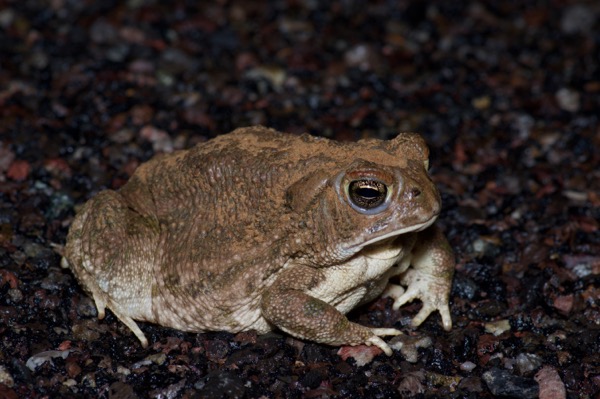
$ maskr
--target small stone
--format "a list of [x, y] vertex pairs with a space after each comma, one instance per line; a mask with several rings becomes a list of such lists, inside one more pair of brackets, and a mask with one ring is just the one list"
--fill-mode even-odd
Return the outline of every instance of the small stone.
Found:
[[177, 383], [168, 385], [166, 388], [156, 389], [149, 392], [149, 398], [161, 399], [166, 398], [166, 399], [175, 398], [179, 397], [179, 392], [184, 388], [186, 383], [186, 379], [182, 379]]
[[124, 61], [130, 53], [130, 46], [126, 43], [117, 43], [109, 48], [105, 53], [106, 57], [111, 61], [119, 63]]
[[118, 381], [110, 385], [109, 389], [108, 394], [109, 399], [126, 399], [124, 398], [133, 399], [137, 399], [138, 397], [134, 390], [132, 386], [120, 381]]
[[507, 331], [510, 331], [511, 328], [509, 320], [503, 319], [505, 320], [501, 320], [488, 323], [485, 324], [485, 330], [486, 332], [491, 333], [495, 336], [498, 336]]
[[244, 397], [247, 388], [240, 376], [232, 372], [228, 371], [215, 370], [203, 378], [194, 385], [195, 388], [199, 390], [199, 397], [211, 397], [218, 398], [222, 397], [233, 398], [240, 398]]
[[300, 384], [305, 387], [311, 389], [315, 389], [319, 387], [322, 382], [326, 377], [321, 369], [317, 368], [310, 371], [303, 376], [299, 381]]
[[508, 371], [497, 368], [493, 368], [483, 374], [482, 377], [492, 394], [496, 396], [505, 396], [517, 398], [532, 399], [537, 398], [538, 394], [538, 385], [531, 379], [526, 378], [513, 375]]
[[89, 342], [97, 340], [101, 337], [101, 333], [107, 332], [108, 328], [105, 324], [99, 324], [96, 320], [92, 319], [87, 319], [74, 324], [71, 329], [74, 339], [79, 340], [87, 341]]
[[250, 69], [246, 74], [246, 77], [253, 80], [257, 80], [264, 79], [270, 83], [274, 90], [278, 91], [281, 90], [282, 86], [285, 81], [286, 77], [286, 71], [280, 67], [265, 65]]
[[72, 378], [76, 377], [80, 374], [82, 370], [80, 366], [76, 363], [71, 361], [68, 361], [65, 366], [68, 375]]
[[375, 346], [359, 345], [355, 346], [344, 346], [339, 349], [337, 353], [343, 360], [347, 360], [349, 358], [353, 358], [357, 366], [361, 367], [366, 365], [372, 362], [375, 357], [383, 352], [381, 349]]
[[48, 276], [43, 279], [40, 285], [40, 287], [46, 290], [53, 291], [57, 291], [69, 284], [71, 280], [68, 276], [63, 273], [58, 273], [51, 271]]
[[140, 131], [140, 136], [144, 139], [152, 143], [153, 149], [156, 152], [164, 152], [168, 153], [174, 151], [172, 139], [166, 131], [162, 130], [150, 125], [148, 125], [143, 127]]
[[464, 371], [470, 372], [474, 370], [477, 366], [475, 363], [469, 361], [463, 362], [465, 363], [460, 364], [460, 369]]
[[409, 373], [403, 377], [399, 384], [397, 389], [401, 397], [415, 397], [420, 394], [424, 394], [426, 392], [425, 381], [425, 377], [424, 372], [417, 372]]
[[30, 56], [29, 61], [31, 65], [35, 68], [39, 70], [41, 70], [47, 67], [49, 63], [50, 60], [48, 55], [44, 52], [40, 51], [34, 51]]
[[575, 112], [579, 111], [580, 107], [580, 96], [579, 92], [571, 89], [565, 88], [561, 88], [556, 92], [555, 97], [559, 107], [563, 110], [570, 112]]
[[89, 32], [91, 40], [96, 43], [111, 43], [115, 41], [118, 37], [118, 33], [116, 29], [109, 23], [103, 19], [97, 19], [92, 25]]
[[206, 356], [212, 361], [217, 362], [221, 359], [225, 358], [229, 351], [229, 345], [224, 341], [220, 339], [216, 339], [212, 340], [206, 341], [205, 340], [204, 345]]
[[170, 47], [164, 50], [161, 55], [160, 62], [160, 68], [166, 73], [170, 75], [184, 72], [189, 71], [194, 69], [195, 65], [195, 61], [183, 51], [179, 49]]
[[1, 26], [4, 30], [5, 29], [9, 28], [12, 23], [14, 22], [15, 18], [15, 11], [12, 9], [7, 7], [7, 8], [1, 11], [0, 12], [0, 28]]
[[158, 354], [154, 354], [150, 355], [138, 362], [137, 362], [130, 367], [133, 369], [138, 369], [144, 366], [147, 366], [152, 364], [153, 363], [159, 365], [160, 365], [164, 364], [167, 359], [166, 354], [162, 353], [156, 353]]
[[21, 302], [23, 298], [23, 294], [21, 290], [15, 288], [13, 289], [9, 289], [8, 291], [8, 295], [10, 298], [12, 302], [17, 303]]
[[484, 390], [481, 378], [473, 376], [471, 377], [467, 377], [462, 379], [458, 385], [460, 389], [464, 389], [470, 392], [483, 392]]
[[543, 360], [537, 355], [529, 353], [520, 353], [516, 359], [516, 363], [520, 373], [523, 374], [534, 370], [541, 366]]
[[77, 314], [82, 317], [97, 317], [97, 310], [95, 304], [91, 298], [87, 296], [83, 296], [79, 302], [77, 306]]
[[573, 308], [575, 299], [573, 294], [569, 294], [567, 295], [561, 295], [556, 297], [553, 302], [553, 306], [561, 313], [565, 315], [570, 314]]
[[596, 14], [589, 6], [582, 4], [577, 4], [569, 7], [564, 11], [562, 13], [562, 18], [560, 22], [560, 26], [562, 31], [567, 34], [572, 34], [581, 33], [585, 34], [589, 33], [595, 24]]
[[479, 110], [484, 110], [490, 107], [491, 105], [491, 100], [490, 96], [485, 95], [485, 96], [478, 97], [473, 99], [472, 102], [473, 107]]
[[71, 378], [69, 378], [63, 382], [63, 385], [69, 387], [73, 387], [77, 385], [77, 381]]
[[539, 399], [564, 399], [567, 397], [565, 386], [556, 369], [550, 366], [545, 366], [534, 376], [539, 385]]
[[0, 365], [0, 384], [3, 384], [10, 388], [14, 387], [14, 380], [12, 376], [5, 367], [6, 366]]
[[27, 257], [31, 258], [35, 258], [39, 256], [44, 252], [46, 248], [44, 246], [34, 242], [30, 242], [28, 241], [23, 245], [23, 249]]
[[73, 208], [73, 201], [71, 197], [64, 193], [54, 192], [51, 197], [50, 204], [45, 213], [46, 218], [50, 220], [54, 220], [59, 218], [64, 215]]
[[66, 359], [70, 352], [73, 352], [70, 350], [61, 351], [53, 350], [49, 350], [51, 351], [46, 351], [38, 353], [32, 356], [27, 360], [26, 365], [31, 371], [35, 371], [38, 367], [48, 362], [53, 363], [52, 359], [59, 358]]
[[359, 44], [349, 49], [344, 55], [344, 59], [347, 66], [360, 69], [361, 70], [371, 70], [379, 68], [381, 61], [380, 56], [372, 46], [365, 44]]
[[28, 176], [30, 172], [30, 165], [28, 161], [22, 160], [14, 160], [8, 169], [7, 174], [6, 172], [7, 177], [13, 180], [17, 181], [21, 181], [25, 180]]

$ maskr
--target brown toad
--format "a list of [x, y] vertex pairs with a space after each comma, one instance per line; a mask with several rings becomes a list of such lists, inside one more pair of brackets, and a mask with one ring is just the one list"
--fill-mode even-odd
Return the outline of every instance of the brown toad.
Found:
[[[439, 310], [445, 330], [452, 328], [448, 302], [454, 268], [453, 254], [443, 235], [432, 225], [440, 211], [440, 195], [428, 175], [428, 148], [417, 134], [402, 134], [390, 141], [370, 139], [347, 144], [307, 135], [296, 136], [261, 127], [242, 128], [189, 149], [157, 157], [140, 166], [120, 191], [104, 190], [81, 207], [70, 229], [63, 260], [95, 302], [101, 319], [107, 307], [134, 332], [145, 347], [149, 343], [134, 320], [147, 321], [186, 331], [198, 332], [221, 330], [235, 332], [253, 329], [262, 334], [277, 327], [293, 336], [332, 345], [374, 344], [390, 355], [392, 350], [379, 336], [401, 334], [394, 328], [371, 328], [348, 321], [344, 313], [385, 293], [395, 298], [394, 309], [418, 297], [424, 304], [412, 323], [417, 327], [432, 311]], [[387, 283], [389, 278], [397, 274], [405, 288]]]

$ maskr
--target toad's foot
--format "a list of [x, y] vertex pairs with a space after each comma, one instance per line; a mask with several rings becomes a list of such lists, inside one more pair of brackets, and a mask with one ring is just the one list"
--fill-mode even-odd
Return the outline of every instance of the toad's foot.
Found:
[[98, 286], [96, 282], [88, 284], [87, 288], [93, 298], [98, 314], [98, 319], [104, 319], [106, 312], [106, 308], [109, 308], [117, 318], [127, 326], [135, 335], [139, 340], [144, 348], [148, 347], [148, 341], [144, 334], [133, 319], [127, 315], [127, 312]]
[[109, 308], [117, 318], [131, 330], [140, 341], [142, 347], [147, 348], [148, 346], [148, 340], [137, 324], [131, 317], [127, 316], [125, 311], [121, 310], [121, 307], [105, 293], [93, 286], [88, 286], [92, 292], [92, 296], [96, 305], [96, 309], [98, 309], [98, 319], [102, 320], [106, 314], [106, 308]]
[[374, 345], [380, 348], [387, 356], [391, 356], [393, 352], [389, 345], [379, 337], [382, 336], [391, 336], [400, 335], [403, 333], [397, 329], [389, 328], [371, 328], [370, 330], [374, 335], [366, 340], [365, 339], [365, 344], [371, 346], [369, 345]]
[[383, 297], [389, 297], [395, 300], [399, 298], [404, 294], [406, 290], [402, 286], [395, 284], [388, 283], [385, 289], [381, 295]]
[[[449, 307], [449, 300], [455, 263], [452, 251], [446, 239], [437, 227], [433, 226], [421, 232], [412, 251], [411, 267], [401, 275], [401, 284], [407, 287], [406, 291], [395, 299], [392, 309], [396, 310], [402, 305], [415, 299], [420, 299], [424, 305], [412, 321], [413, 326], [418, 326], [433, 312], [438, 310], [441, 316], [444, 329], [448, 331], [453, 327]], [[400, 292], [392, 287], [391, 296]]]
[[[122, 312], [119, 306], [115, 304], [111, 299], [106, 306], [115, 314], [115, 316], [129, 328], [139, 340], [143, 348], [147, 348], [149, 344], [147, 339], [144, 334], [133, 319]], [[99, 318], [103, 318], [99, 314]]]
[[449, 297], [451, 286], [451, 282], [446, 279], [437, 279], [418, 270], [414, 269], [410, 269], [403, 275], [402, 282], [408, 286], [405, 292], [394, 301], [393, 310], [398, 310], [401, 306], [415, 299], [421, 300], [423, 304], [422, 308], [412, 320], [413, 327], [416, 327], [423, 323], [430, 314], [435, 311], [439, 311], [442, 319], [443, 328], [448, 331], [452, 329], [452, 321], [449, 308]]

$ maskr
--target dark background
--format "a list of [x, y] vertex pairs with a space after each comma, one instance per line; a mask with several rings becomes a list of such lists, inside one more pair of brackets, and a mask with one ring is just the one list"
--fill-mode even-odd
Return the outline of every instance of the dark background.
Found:
[[[600, 111], [600, 6], [594, 1], [435, 1], [215, 1], [0, 1], [0, 397], [206, 398], [229, 397], [354, 397], [487, 398], [496, 395], [530, 398], [600, 398]], [[63, 244], [76, 207], [104, 188], [120, 188], [139, 164], [154, 154], [190, 146], [238, 127], [259, 124], [294, 133], [307, 132], [346, 141], [369, 136], [389, 139], [399, 131], [418, 131], [425, 136], [432, 150], [431, 170], [446, 203], [440, 222], [457, 254], [457, 271], [452, 297], [453, 331], [443, 332], [436, 313], [411, 335], [432, 338], [411, 358], [398, 350], [389, 358], [358, 346], [345, 360], [336, 354], [339, 349], [293, 339], [283, 334], [187, 334], [146, 324], [141, 327], [154, 345], [143, 350], [133, 335], [110, 314], [98, 322], [94, 306], [68, 271], [60, 268], [56, 245]], [[353, 320], [370, 325], [387, 325], [405, 329], [419, 303], [392, 312], [390, 300], [382, 299], [349, 315]]]

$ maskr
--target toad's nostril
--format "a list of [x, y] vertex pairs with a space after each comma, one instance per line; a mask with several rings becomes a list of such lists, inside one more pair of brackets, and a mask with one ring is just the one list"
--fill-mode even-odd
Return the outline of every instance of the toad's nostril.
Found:
[[413, 187], [410, 191], [411, 198], [415, 198], [421, 195], [421, 193], [422, 193], [420, 189], [416, 187]]

